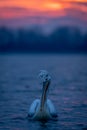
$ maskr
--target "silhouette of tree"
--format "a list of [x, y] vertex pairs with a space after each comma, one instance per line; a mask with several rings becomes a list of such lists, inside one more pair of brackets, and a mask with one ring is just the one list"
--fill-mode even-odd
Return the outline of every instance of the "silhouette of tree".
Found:
[[17, 31], [13, 30], [3, 27], [1, 27], [0, 30], [0, 50], [1, 52], [12, 51], [16, 51], [33, 52], [87, 52], [87, 33], [86, 33], [83, 35], [79, 29], [75, 27], [74, 28], [70, 27], [62, 27], [58, 28], [51, 33], [52, 34], [47, 35], [47, 36], [43, 34], [42, 29], [41, 32], [39, 28], [39, 30], [33, 29], [20, 29], [22, 28], [15, 30]]

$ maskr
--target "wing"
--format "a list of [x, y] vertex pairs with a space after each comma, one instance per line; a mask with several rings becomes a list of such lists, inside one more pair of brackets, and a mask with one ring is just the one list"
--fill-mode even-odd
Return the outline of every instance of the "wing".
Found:
[[47, 106], [52, 117], [57, 117], [57, 113], [55, 108], [51, 100], [48, 99], [47, 102]]
[[40, 102], [40, 101], [41, 100], [37, 99], [35, 100], [34, 100], [30, 107], [28, 112], [28, 116], [31, 117], [35, 114], [37, 108]]

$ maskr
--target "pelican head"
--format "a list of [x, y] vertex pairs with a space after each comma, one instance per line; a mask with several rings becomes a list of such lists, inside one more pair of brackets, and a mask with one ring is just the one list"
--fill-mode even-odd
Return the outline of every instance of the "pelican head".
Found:
[[41, 82], [43, 85], [47, 83], [50, 83], [51, 81], [51, 77], [48, 72], [49, 71], [43, 70], [41, 70], [39, 74], [39, 79], [40, 77]]
[[51, 82], [51, 77], [47, 71], [45, 70], [41, 70], [39, 74], [39, 77], [43, 86], [43, 90], [41, 100], [41, 111], [44, 107], [44, 106], [47, 96], [47, 91]]

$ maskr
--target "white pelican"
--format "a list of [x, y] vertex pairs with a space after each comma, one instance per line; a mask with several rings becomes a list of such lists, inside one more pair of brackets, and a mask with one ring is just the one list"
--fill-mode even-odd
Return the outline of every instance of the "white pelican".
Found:
[[57, 119], [57, 113], [53, 104], [51, 100], [47, 99], [47, 93], [51, 80], [51, 78], [49, 74], [46, 70], [41, 70], [40, 75], [39, 73], [39, 78], [40, 78], [43, 85], [43, 89], [41, 99], [38, 99], [34, 100], [29, 109], [28, 113], [28, 117], [32, 118], [30, 119], [39, 120], [44, 120], [53, 119], [53, 120]]

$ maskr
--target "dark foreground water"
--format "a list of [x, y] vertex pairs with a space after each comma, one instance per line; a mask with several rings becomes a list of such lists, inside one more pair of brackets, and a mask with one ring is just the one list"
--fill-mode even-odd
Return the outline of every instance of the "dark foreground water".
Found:
[[[87, 130], [87, 55], [44, 55], [40, 54], [36, 55], [24, 54], [15, 54], [1, 55], [0, 53], [0, 130]], [[52, 81], [48, 97], [53, 101], [55, 106], [58, 113], [58, 121], [51, 121], [45, 122], [31, 121], [26, 118], [27, 116], [28, 109], [33, 100], [40, 97], [41, 95], [41, 85], [39, 85], [38, 74], [40, 69], [45, 69], [49, 71], [52, 77]]]

